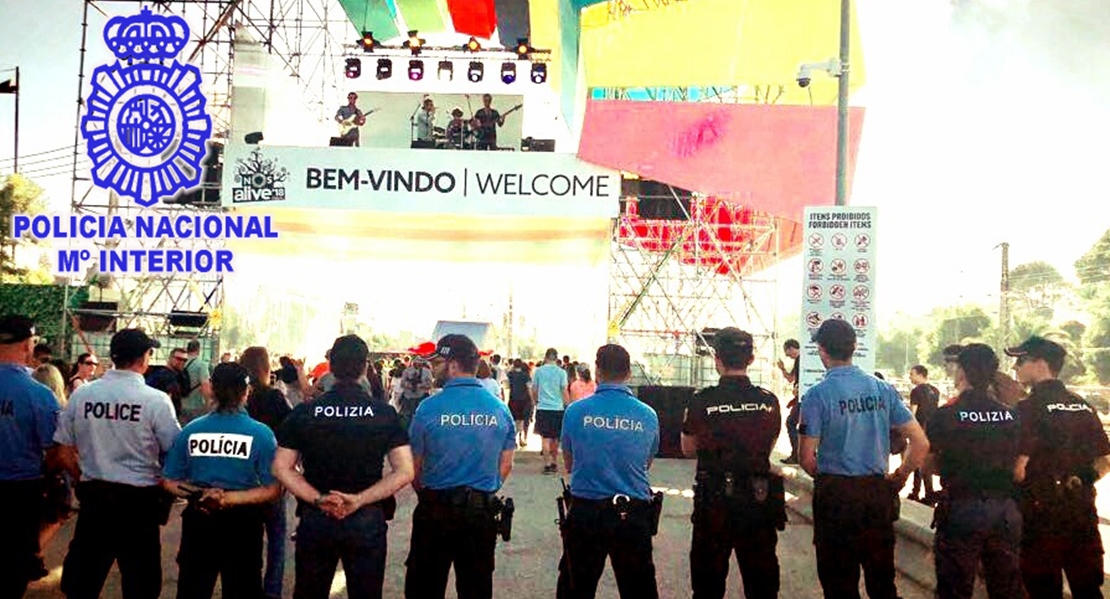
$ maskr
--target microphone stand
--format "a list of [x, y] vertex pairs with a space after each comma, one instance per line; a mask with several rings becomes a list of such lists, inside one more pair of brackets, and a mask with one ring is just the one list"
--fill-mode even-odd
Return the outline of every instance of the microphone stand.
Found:
[[413, 142], [417, 141], [417, 133], [416, 129], [417, 127], [415, 118], [418, 113], [422, 107], [423, 101], [421, 101], [416, 108], [410, 117], [410, 147]]

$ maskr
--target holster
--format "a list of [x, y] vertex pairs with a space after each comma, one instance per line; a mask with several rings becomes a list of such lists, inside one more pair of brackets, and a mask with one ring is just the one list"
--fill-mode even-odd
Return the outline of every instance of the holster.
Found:
[[662, 511], [664, 498], [664, 492], [658, 491], [653, 493], [651, 501], [653, 518], [652, 520], [651, 533], [653, 537], [658, 534]]
[[785, 487], [783, 477], [773, 474], [759, 475], [734, 478], [731, 473], [713, 474], [702, 471], [697, 474], [695, 484], [694, 511], [692, 515], [692, 521], [697, 518], [699, 511], [708, 509], [710, 505], [723, 504], [732, 512], [744, 518], [745, 522], [755, 523], [764, 522], [780, 531], [785, 529], [787, 519], [785, 505]]
[[511, 539], [513, 517], [515, 512], [515, 506], [512, 498], [494, 497], [494, 505], [496, 513], [495, 517], [498, 527], [498, 533], [504, 542], [509, 542]]

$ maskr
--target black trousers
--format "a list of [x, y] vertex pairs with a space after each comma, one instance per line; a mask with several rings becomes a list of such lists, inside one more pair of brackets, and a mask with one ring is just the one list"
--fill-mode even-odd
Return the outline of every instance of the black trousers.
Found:
[[722, 599], [725, 594], [730, 559], [734, 553], [744, 584], [744, 596], [748, 599], [777, 598], [780, 586], [779, 565], [776, 553], [778, 531], [766, 522], [751, 522], [752, 518], [742, 507], [731, 506], [719, 497], [697, 506], [692, 514], [693, 534], [690, 558], [693, 599]]
[[894, 556], [893, 499], [896, 491], [883, 476], [850, 477], [831, 475], [818, 475], [815, 482], [813, 498], [814, 536], [818, 574], [826, 599], [859, 599], [859, 574], [862, 567], [868, 599], [896, 599]]
[[651, 527], [653, 516], [650, 506], [635, 508], [623, 521], [613, 507], [596, 507], [576, 499], [568, 515], [564, 535], [564, 552], [560, 561], [556, 599], [593, 599], [608, 556], [611, 561], [621, 599], [659, 599], [653, 559]]
[[1019, 546], [1022, 534], [1022, 519], [1015, 500], [1007, 498], [968, 498], [943, 502], [936, 509], [936, 533], [934, 537], [934, 552], [938, 599], [969, 599], [973, 596], [975, 579], [981, 563], [989, 598], [994, 599], [1023, 598], [1024, 594], [1019, 564]]
[[5, 531], [0, 542], [0, 599], [18, 599], [23, 597], [30, 578], [36, 568], [39, 549], [39, 515], [42, 508], [44, 484], [42, 479], [26, 481], [0, 481], [0, 530]]
[[156, 599], [161, 594], [162, 580], [160, 532], [166, 495], [159, 487], [136, 487], [99, 481], [90, 481], [77, 484], [76, 494], [80, 504], [74, 535], [64, 562], [60, 589], [70, 599], [97, 599], [114, 562], [119, 566], [123, 599]]
[[187, 508], [182, 515], [182, 536], [177, 560], [179, 567], [177, 599], [211, 599], [218, 575], [221, 579], [222, 597], [261, 598], [262, 585], [263, 506], [232, 507], [209, 515], [193, 508]]
[[305, 506], [300, 510], [301, 518], [298, 526], [295, 553], [295, 565], [296, 575], [293, 599], [328, 599], [338, 563], [342, 561], [347, 582], [347, 596], [351, 599], [381, 599], [387, 550], [387, 524], [382, 510], [376, 506], [367, 506], [341, 520], [333, 519], [314, 507]]
[[490, 599], [493, 595], [493, 574], [495, 567], [495, 551], [497, 528], [493, 508], [456, 506], [422, 497], [413, 514], [413, 524], [409, 556], [406, 561], [405, 595], [406, 599], [441, 599], [445, 596], [449, 572], [453, 564], [455, 570], [456, 592], [459, 599]]
[[1024, 525], [1020, 559], [1022, 576], [1030, 599], [1058, 599], [1062, 597], [1063, 577], [1065, 573], [1074, 599], [1103, 599], [1101, 588], [1104, 581], [1103, 562], [1103, 548], [1098, 529], [1098, 517], [1095, 505], [1093, 487], [1086, 487], [1075, 496], [1046, 496], [1036, 499], [1028, 493], [1020, 502]]

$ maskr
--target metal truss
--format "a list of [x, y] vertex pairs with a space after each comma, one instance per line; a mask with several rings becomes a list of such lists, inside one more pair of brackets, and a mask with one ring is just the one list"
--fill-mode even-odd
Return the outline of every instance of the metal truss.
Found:
[[[625, 345], [639, 357], [643, 369], [636, 373], [641, 383], [701, 387], [716, 381], [717, 376], [706, 345], [713, 329], [736, 325], [754, 334], [757, 356], [764, 354], [765, 362], [758, 361], [752, 371], [753, 381], [770, 383], [770, 359], [775, 344], [776, 302], [771, 300], [770, 312], [763, 303], [777, 294], [777, 281], [759, 275], [778, 261], [778, 229], [775, 219], [766, 214], [751, 214], [741, 206], [694, 194], [684, 220], [644, 220], [624, 210], [614, 225], [611, 254], [609, 308], [611, 341]], [[723, 224], [715, 216], [721, 210], [731, 212], [731, 224]]]
[[[219, 192], [219, 177], [202, 184], [202, 194], [144, 209], [93, 185], [79, 129], [85, 110], [86, 80], [95, 65], [85, 63], [87, 43], [99, 44], [100, 32], [111, 16], [135, 13], [144, 5], [159, 13], [181, 16], [191, 28], [191, 39], [182, 54], [182, 61], [196, 65], [202, 74], [202, 88], [213, 123], [212, 152], [221, 152], [231, 132], [231, 106], [236, 41], [247, 39], [258, 42], [299, 84], [307, 113], [319, 119], [329, 118], [326, 105], [339, 90], [340, 66], [346, 45], [353, 47], [357, 35], [336, 0], [84, 0], [72, 167], [71, 209], [76, 214], [117, 215], [131, 224], [139, 214], [172, 216], [216, 213], [222, 210], [211, 194]], [[67, 312], [66, 323], [74, 328], [74, 345], [89, 345], [88, 337], [77, 330], [78, 316], [113, 316], [117, 327], [141, 326], [161, 335], [210, 337], [208, 345], [215, 352], [224, 298], [221, 274], [164, 274], [104, 275], [91, 268], [84, 281], [91, 283], [90, 300], [103, 296], [117, 303], [116, 309], [78, 309]], [[222, 240], [186, 239], [126, 239], [127, 249], [217, 250], [223, 246]], [[174, 324], [182, 314], [208, 314], [210, 318], [203, 327], [180, 328]], [[97, 242], [97, 249], [111, 249], [121, 243], [120, 239]]]

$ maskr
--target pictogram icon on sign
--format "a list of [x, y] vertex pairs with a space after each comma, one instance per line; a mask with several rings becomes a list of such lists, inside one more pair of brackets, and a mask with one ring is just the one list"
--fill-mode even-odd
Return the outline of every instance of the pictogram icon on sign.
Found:
[[860, 285], [853, 288], [853, 296], [856, 301], [867, 301], [870, 297], [870, 289], [866, 286]]
[[823, 294], [822, 288], [818, 285], [809, 285], [807, 288], [807, 297], [811, 300], [820, 300]]
[[830, 319], [835, 320], [845, 320], [844, 315], [839, 312], [835, 312], [830, 315]]
[[838, 250], [843, 249], [847, 246], [848, 242], [847, 236], [841, 233], [837, 233], [832, 236], [831, 240], [831, 244], [834, 248]]
[[867, 234], [861, 234], [856, 236], [855, 240], [855, 244], [858, 249], [863, 250], [868, 248], [871, 243], [871, 237]]
[[814, 274], [820, 274], [823, 270], [824, 265], [822, 260], [818, 258], [814, 258], [809, 261], [807, 267], [809, 273]]
[[831, 262], [830, 269], [831, 273], [835, 275], [842, 275], [846, 273], [847, 266], [845, 261], [841, 259], [835, 259]]
[[870, 323], [868, 315], [864, 313], [858, 313], [853, 316], [852, 322], [856, 328], [866, 328]]
[[835, 301], [843, 301], [846, 296], [846, 289], [844, 285], [839, 284], [835, 284], [830, 287], [829, 295], [831, 299]]
[[824, 239], [822, 235], [817, 233], [814, 233], [809, 236], [809, 246], [813, 249], [819, 249], [823, 247], [824, 243]]
[[821, 315], [817, 312], [813, 311], [806, 314], [806, 323], [808, 327], [815, 328], [819, 327], [822, 321]]
[[859, 259], [855, 261], [854, 268], [856, 273], [863, 275], [870, 273], [871, 265], [868, 259]]

